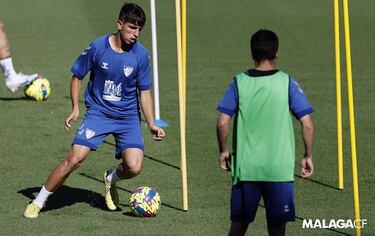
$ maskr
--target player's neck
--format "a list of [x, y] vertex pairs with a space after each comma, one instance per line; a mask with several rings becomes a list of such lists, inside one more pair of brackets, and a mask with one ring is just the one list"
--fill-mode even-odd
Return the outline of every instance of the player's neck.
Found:
[[275, 60], [269, 61], [271, 60], [265, 60], [263, 61], [255, 64], [255, 69], [261, 71], [266, 71], [275, 70]]
[[117, 52], [120, 53], [127, 51], [129, 51], [131, 49], [132, 45], [129, 45], [124, 42], [121, 38], [121, 36], [119, 32], [115, 34], [114, 34], [109, 37], [109, 42], [112, 49]]

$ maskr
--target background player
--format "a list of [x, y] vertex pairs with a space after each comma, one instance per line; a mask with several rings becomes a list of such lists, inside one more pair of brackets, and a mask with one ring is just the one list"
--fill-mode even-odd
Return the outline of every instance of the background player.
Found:
[[[231, 170], [232, 174], [231, 213], [231, 227], [228, 235], [244, 235], [249, 224], [254, 220], [259, 202], [261, 197], [263, 197], [267, 218], [267, 223], [269, 235], [285, 235], [286, 222], [295, 220], [293, 184], [294, 178], [295, 146], [293, 127], [290, 115], [290, 110], [301, 123], [305, 149], [305, 153], [302, 163], [301, 174], [304, 178], [312, 175], [313, 171], [312, 155], [313, 145], [313, 125], [310, 115], [313, 111], [301, 88], [290, 76], [275, 68], [278, 57], [278, 38], [274, 32], [267, 30], [260, 30], [251, 37], [251, 53], [256, 67], [235, 76], [216, 110], [220, 112], [217, 125], [217, 132], [220, 155], [220, 167], [225, 170]], [[229, 131], [229, 121], [235, 115], [234, 127], [233, 154], [231, 161], [227, 145], [227, 139]]]
[[14, 70], [11, 54], [10, 46], [8, 38], [6, 34], [5, 28], [5, 24], [4, 23], [0, 21], [0, 66], [2, 69], [4, 74], [6, 87], [12, 92], [14, 92], [20, 87], [27, 86], [25, 85], [29, 84], [39, 76], [37, 74], [29, 75], [25, 75], [21, 73], [16, 73], [15, 68]]
[[140, 94], [140, 104], [146, 119], [148, 127], [153, 135], [155, 140], [159, 141], [163, 139], [165, 135], [164, 130], [154, 124], [152, 100], [150, 91], [151, 87], [149, 53], [142, 44], [137, 41], [139, 34], [145, 23], [145, 13], [137, 4], [125, 3], [121, 9], [117, 23], [118, 33], [103, 36], [93, 41], [76, 60], [71, 69], [73, 73], [71, 84], [72, 111], [65, 120], [65, 128], [70, 130], [72, 121], [76, 121], [79, 115], [79, 93], [81, 85], [81, 81], [90, 70], [90, 79], [86, 88], [85, 99], [87, 111], [72, 143], [71, 149], [65, 159], [53, 169], [35, 200], [27, 206], [23, 216], [30, 218], [36, 218], [47, 199], [66, 179], [74, 170], [78, 168], [92, 150], [96, 150], [106, 137], [110, 134], [114, 136], [116, 143], [115, 157], [123, 160], [115, 170], [106, 171], [104, 175], [105, 193], [106, 204], [109, 210], [116, 210], [118, 205], [118, 196], [115, 182], [121, 179], [128, 179], [134, 177], [140, 173], [143, 161], [143, 151], [144, 145], [141, 130], [138, 96]]

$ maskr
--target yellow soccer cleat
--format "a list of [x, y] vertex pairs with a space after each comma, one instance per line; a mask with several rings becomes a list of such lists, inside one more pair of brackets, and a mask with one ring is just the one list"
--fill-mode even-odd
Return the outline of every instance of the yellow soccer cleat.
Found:
[[107, 172], [104, 172], [103, 183], [104, 181], [105, 195], [105, 201], [108, 209], [112, 211], [114, 211], [116, 210], [119, 203], [119, 198], [117, 190], [116, 184], [112, 184], [109, 182], [108, 181], [106, 177], [109, 171], [105, 171]]
[[32, 203], [31, 203], [29, 204], [28, 204], [24, 213], [23, 216], [27, 218], [37, 218], [41, 209], [42, 208], [39, 208], [36, 204]]

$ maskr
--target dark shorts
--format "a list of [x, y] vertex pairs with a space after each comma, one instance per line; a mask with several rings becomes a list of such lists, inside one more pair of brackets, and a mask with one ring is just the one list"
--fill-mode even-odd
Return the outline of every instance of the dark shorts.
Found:
[[144, 145], [142, 136], [141, 125], [140, 121], [138, 116], [130, 118], [122, 119], [114, 119], [101, 115], [96, 112], [87, 111], [83, 120], [77, 132], [75, 137], [72, 142], [72, 144], [77, 144], [85, 146], [95, 151], [101, 144], [107, 136], [111, 134], [114, 136], [116, 144], [115, 157], [119, 159], [122, 151], [128, 148], [136, 148], [144, 150]]
[[232, 187], [231, 200], [231, 220], [237, 222], [243, 222], [250, 223], [254, 220], [261, 197], [263, 197], [264, 206], [266, 210], [266, 217], [268, 221], [275, 221], [282, 222], [295, 221], [294, 192], [293, 182], [239, 182], [238, 184]]

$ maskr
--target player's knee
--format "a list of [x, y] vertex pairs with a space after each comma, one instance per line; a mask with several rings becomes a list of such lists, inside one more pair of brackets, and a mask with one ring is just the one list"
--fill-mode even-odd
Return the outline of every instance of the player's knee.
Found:
[[67, 166], [70, 172], [71, 172], [79, 167], [82, 162], [82, 158], [79, 157], [79, 156], [72, 153], [69, 153], [66, 160], [67, 162]]
[[139, 175], [141, 173], [142, 167], [142, 162], [138, 161], [136, 162], [124, 163], [123, 161], [123, 165], [124, 171], [125, 169], [127, 173], [132, 175], [133, 176]]
[[142, 169], [142, 164], [140, 163], [136, 163], [138, 164], [132, 165], [133, 166], [129, 167], [129, 171], [135, 176], [140, 174]]

